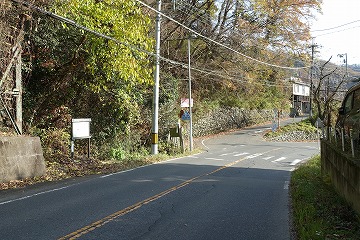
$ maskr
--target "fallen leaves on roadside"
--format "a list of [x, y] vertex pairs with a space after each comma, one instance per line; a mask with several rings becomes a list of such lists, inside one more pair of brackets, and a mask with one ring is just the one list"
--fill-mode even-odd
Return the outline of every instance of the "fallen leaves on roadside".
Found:
[[43, 182], [57, 181], [69, 178], [78, 177], [95, 174], [104, 174], [111, 173], [128, 169], [148, 164], [152, 162], [151, 160], [135, 160], [113, 161], [103, 161], [92, 158], [83, 157], [79, 157], [72, 159], [66, 156], [59, 156], [55, 159], [50, 162], [46, 161], [46, 174], [43, 176], [18, 180], [14, 180], [4, 183], [0, 183], [0, 190], [5, 190], [10, 189], [21, 188], [38, 183]]

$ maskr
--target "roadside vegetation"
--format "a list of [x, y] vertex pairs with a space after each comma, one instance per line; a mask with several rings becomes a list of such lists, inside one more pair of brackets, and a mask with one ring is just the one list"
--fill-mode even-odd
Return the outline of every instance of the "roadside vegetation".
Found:
[[[311, 119], [307, 118], [299, 122], [280, 127], [280, 128], [275, 131], [268, 131], [264, 136], [264, 138], [270, 140], [278, 138], [276, 137], [287, 136], [282, 140], [286, 141], [303, 140], [310, 140], [308, 136], [314, 136], [314, 134], [317, 138], [318, 129], [317, 128], [313, 126]], [[295, 139], [295, 135], [301, 135], [302, 139]]]
[[[296, 237], [295, 239], [302, 240], [324, 240], [322, 239], [331, 240], [339, 239], [356, 240], [360, 240], [360, 218], [343, 197], [338, 194], [332, 185], [329, 178], [321, 174], [321, 165], [320, 156], [315, 156], [293, 172], [291, 178], [290, 191], [292, 211], [293, 226]], [[311, 119], [307, 119], [300, 122], [287, 125], [275, 132], [267, 132], [264, 137], [269, 139], [293, 132], [303, 132], [309, 134], [316, 133], [317, 129], [313, 125]]]
[[360, 240], [360, 218], [349, 205], [344, 198], [338, 195], [326, 176], [321, 176], [321, 166], [320, 157], [316, 156], [293, 172], [291, 180], [290, 189], [294, 227], [299, 240], [335, 239]]

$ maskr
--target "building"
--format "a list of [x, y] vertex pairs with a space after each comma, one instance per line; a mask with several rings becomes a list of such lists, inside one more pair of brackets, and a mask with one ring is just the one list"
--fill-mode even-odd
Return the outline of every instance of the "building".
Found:
[[292, 103], [292, 108], [293, 110], [291, 114], [297, 113], [301, 114], [302, 113], [309, 113], [310, 111], [310, 87], [308, 84], [298, 81], [293, 83]]

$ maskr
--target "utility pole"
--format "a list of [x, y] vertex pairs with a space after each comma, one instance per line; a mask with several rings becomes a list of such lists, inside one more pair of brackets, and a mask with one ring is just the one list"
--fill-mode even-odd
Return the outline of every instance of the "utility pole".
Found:
[[310, 118], [314, 117], [313, 116], [313, 108], [312, 104], [313, 92], [313, 75], [314, 61], [314, 57], [315, 47], [317, 47], [317, 45], [312, 42], [311, 49], [311, 59], [310, 76]]
[[[160, 57], [160, 40], [161, 42], [160, 35], [161, 17], [160, 13], [158, 13], [156, 19], [156, 27], [155, 31], [156, 35], [156, 50], [155, 48], [156, 54], [156, 64], [154, 78], [155, 86], [154, 84], [153, 103], [153, 114], [152, 123], [151, 144], [152, 142], [151, 154], [155, 155], [158, 154], [158, 133], [159, 129], [158, 125], [159, 111], [159, 89]], [[157, 8], [158, 12], [161, 12], [161, 0], [157, 0]]]
[[188, 72], [189, 82], [188, 86], [189, 96], [189, 108], [190, 122], [189, 139], [190, 142], [189, 149], [191, 152], [193, 148], [193, 144], [192, 127], [192, 105], [191, 107], [192, 100], [191, 102], [192, 98], [191, 79], [191, 35], [189, 32], [188, 43]]
[[345, 61], [344, 59], [346, 70], [345, 68], [346, 72], [345, 77], [347, 80], [348, 74], [348, 60], [347, 53], [343, 53], [345, 54], [338, 54], [338, 57], [343, 58], [345, 55]]
[[[22, 106], [22, 77], [21, 68], [22, 64], [21, 51], [21, 46], [19, 43], [18, 48], [20, 49], [20, 53], [16, 61], [15, 70], [16, 85], [15, 83], [16, 91], [16, 124], [19, 132], [21, 135], [23, 131], [22, 126], [23, 119], [22, 112], [23, 111]], [[15, 90], [14, 88], [13, 92]]]

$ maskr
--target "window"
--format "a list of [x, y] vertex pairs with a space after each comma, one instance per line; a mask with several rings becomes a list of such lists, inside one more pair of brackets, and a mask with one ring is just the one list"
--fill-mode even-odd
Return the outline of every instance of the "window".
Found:
[[353, 101], [353, 108], [357, 109], [355, 110], [360, 109], [360, 89], [358, 89], [352, 94], [354, 94]]
[[347, 96], [345, 100], [344, 107], [345, 113], [348, 113], [352, 108], [353, 92], [351, 93]]

